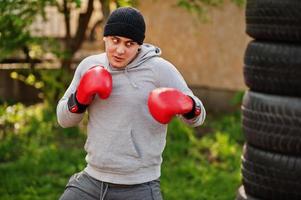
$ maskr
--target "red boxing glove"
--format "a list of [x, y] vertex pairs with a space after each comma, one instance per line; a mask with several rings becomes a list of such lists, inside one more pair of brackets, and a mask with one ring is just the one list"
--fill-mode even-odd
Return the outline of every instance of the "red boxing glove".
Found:
[[182, 92], [172, 88], [157, 88], [152, 91], [149, 96], [148, 100], [148, 104], [149, 110], [152, 116], [159, 122], [163, 124], [168, 124], [166, 123], [170, 122], [173, 117], [174, 116], [178, 114], [184, 114], [182, 115], [189, 113], [194, 110], [194, 106], [195, 104], [191, 97], [188, 96], [183, 93]]
[[104, 67], [100, 66], [95, 66], [87, 70], [87, 71], [82, 77], [78, 86], [76, 93], [71, 95], [68, 102], [68, 107], [71, 112], [76, 113], [80, 113], [84, 112], [87, 106], [92, 102], [93, 98], [97, 93], [100, 98], [104, 99], [108, 98], [112, 90], [112, 77], [111, 75]]
[[104, 99], [108, 98], [112, 90], [112, 79], [111, 75], [106, 69], [101, 66], [97, 66], [90, 68], [83, 76], [80, 81], [78, 88], [77, 87], [76, 97], [79, 103], [87, 105], [90, 104], [95, 94], [97, 94], [100, 98]]

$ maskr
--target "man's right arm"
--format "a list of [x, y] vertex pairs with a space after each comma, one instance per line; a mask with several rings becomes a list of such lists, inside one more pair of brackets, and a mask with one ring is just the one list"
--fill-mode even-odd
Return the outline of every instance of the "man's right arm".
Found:
[[105, 99], [109, 97], [111, 93], [112, 89], [112, 77], [110, 73], [101, 65], [94, 65], [87, 63], [81, 62], [76, 71], [73, 79], [69, 87], [65, 93], [63, 97], [59, 102], [57, 108], [57, 115], [59, 124], [63, 127], [70, 127], [78, 124], [82, 119], [86, 109], [94, 99], [95, 95], [98, 95], [100, 99]]
[[76, 90], [80, 80], [83, 68], [83, 62], [81, 62], [77, 68], [76, 70], [72, 81], [62, 98], [59, 101], [57, 107], [57, 119], [60, 126], [64, 128], [75, 126], [83, 119], [84, 113], [79, 113], [81, 114], [70, 112], [68, 108], [68, 100], [71, 95], [71, 94], [75, 93]]

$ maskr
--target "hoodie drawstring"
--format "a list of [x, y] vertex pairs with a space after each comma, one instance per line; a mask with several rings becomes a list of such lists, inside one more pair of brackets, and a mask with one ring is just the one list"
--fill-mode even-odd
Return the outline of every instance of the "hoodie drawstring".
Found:
[[[100, 200], [104, 200], [106, 194], [108, 189], [108, 184], [106, 184], [103, 182], [101, 182], [100, 198]], [[105, 184], [105, 189], [103, 188], [104, 186]]]

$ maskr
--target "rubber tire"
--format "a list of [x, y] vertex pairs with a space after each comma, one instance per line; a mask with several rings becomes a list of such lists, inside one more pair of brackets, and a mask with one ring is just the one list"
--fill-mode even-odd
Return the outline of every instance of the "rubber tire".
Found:
[[247, 142], [257, 147], [270, 151], [277, 152], [300, 155], [301, 153], [301, 98], [297, 98], [264, 94], [251, 91], [246, 91], [243, 98], [242, 109], [242, 128]]
[[237, 193], [236, 200], [261, 200], [259, 199], [255, 198], [245, 193], [245, 191], [244, 186], [240, 186]]
[[301, 200], [301, 158], [297, 156], [291, 156], [282, 154], [278, 154], [258, 149], [247, 144], [244, 147], [242, 161], [242, 167], [243, 183], [246, 193], [256, 197], [264, 199], [287, 200]]
[[273, 42], [261, 41], [251, 41], [248, 45], [245, 53], [244, 62], [244, 77], [245, 83], [251, 90], [271, 94], [275, 94], [289, 96], [294, 96], [301, 97], [301, 44], [277, 43]]
[[246, 7], [246, 31], [248, 35], [256, 39], [262, 39], [284, 41], [301, 41], [301, 0], [286, 0], [288, 1], [280, 0], [248, 0]]

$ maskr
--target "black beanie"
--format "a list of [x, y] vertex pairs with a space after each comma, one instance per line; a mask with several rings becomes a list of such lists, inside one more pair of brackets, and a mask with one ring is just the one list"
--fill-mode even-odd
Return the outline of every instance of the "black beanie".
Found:
[[104, 36], [118, 36], [125, 37], [131, 39], [141, 45], [142, 44], [145, 37], [145, 24], [144, 19], [142, 15], [137, 9], [129, 7], [122, 7], [113, 11], [109, 17], [104, 28]]

